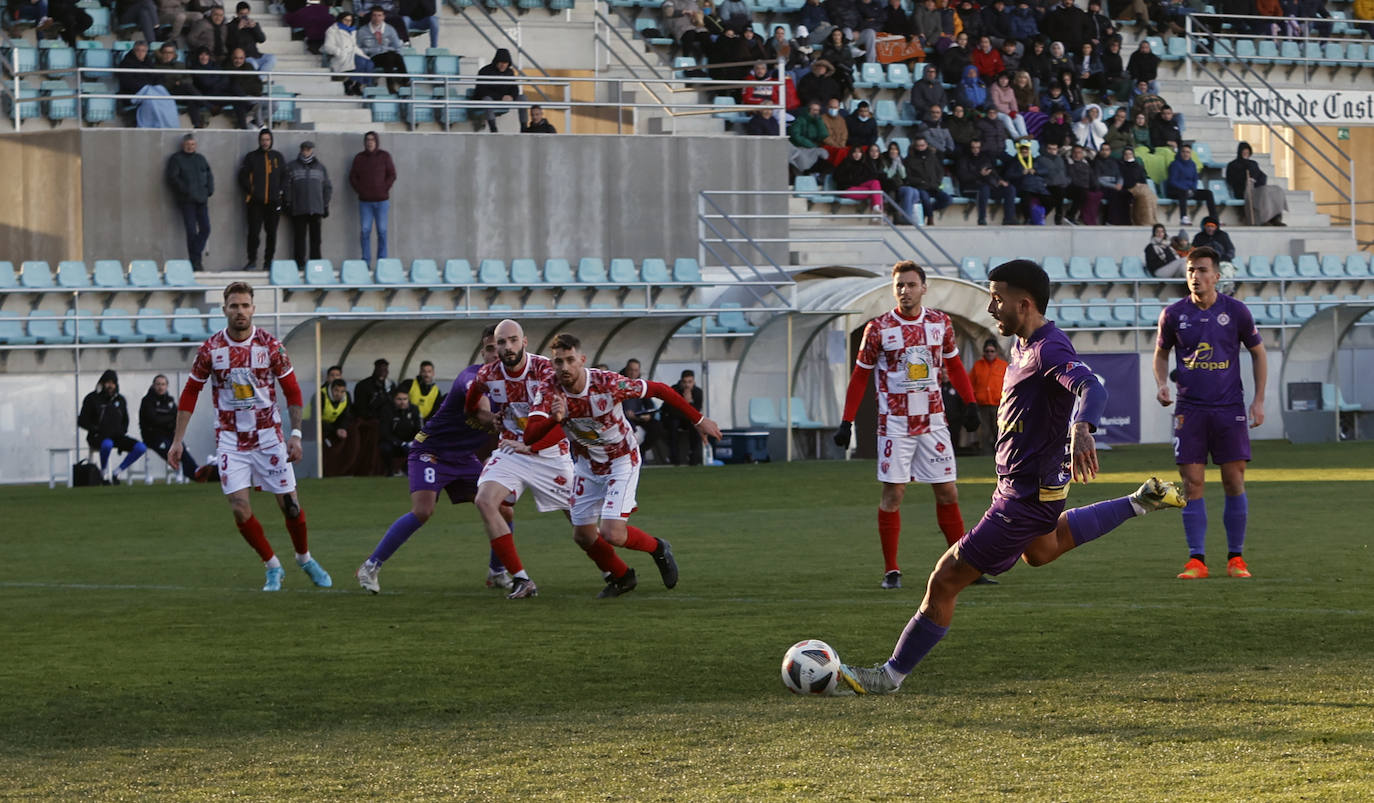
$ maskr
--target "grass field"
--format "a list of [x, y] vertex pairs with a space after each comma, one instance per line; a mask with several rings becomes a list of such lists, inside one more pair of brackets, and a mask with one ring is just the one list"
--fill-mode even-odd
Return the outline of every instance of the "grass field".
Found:
[[[86, 489], [0, 488], [5, 568], [0, 580], [0, 798], [129, 799], [783, 800], [981, 799], [1040, 800], [1368, 800], [1374, 797], [1374, 444], [1304, 447], [1260, 442], [1250, 490], [1250, 580], [1173, 580], [1186, 558], [1178, 515], [1172, 511], [1136, 521], [1045, 568], [1016, 567], [1000, 584], [966, 591], [949, 636], [891, 698], [804, 699], [787, 694], [779, 680], [779, 658], [800, 637], [824, 638], [855, 664], [882, 660], [920, 599], [921, 580], [943, 548], [928, 490], [913, 486], [904, 511], [904, 591], [881, 592], [872, 463], [825, 463], [647, 471], [641, 484], [639, 526], [672, 541], [683, 573], [677, 590], [664, 591], [646, 554], [627, 555], [641, 575], [640, 591], [616, 600], [593, 600], [602, 583], [558, 516], [537, 516], [527, 501], [518, 510], [516, 543], [542, 594], [516, 603], [482, 587], [487, 550], [471, 506], [445, 507], [382, 570], [382, 596], [361, 593], [351, 575], [407, 500], [403, 479], [307, 481], [301, 488], [316, 557], [334, 575], [335, 589], [320, 592], [289, 566], [285, 593], [263, 595], [261, 565], [238, 535], [215, 485]], [[1102, 453], [1105, 481], [1073, 489], [1071, 506], [1125, 493], [1150, 473], [1173, 469], [1163, 447], [1133, 447]], [[982, 513], [992, 488], [989, 459], [962, 459], [961, 505], [969, 525]], [[1225, 563], [1219, 484], [1211, 485], [1211, 567]], [[289, 562], [289, 540], [269, 499], [254, 499], [269, 536]]]

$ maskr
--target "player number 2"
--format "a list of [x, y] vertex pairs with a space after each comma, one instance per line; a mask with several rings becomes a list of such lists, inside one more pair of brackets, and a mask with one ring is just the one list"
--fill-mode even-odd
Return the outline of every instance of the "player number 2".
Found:
[[436, 481], [436, 473], [434, 467], [426, 467], [424, 471], [424, 479], [427, 484], [434, 484]]

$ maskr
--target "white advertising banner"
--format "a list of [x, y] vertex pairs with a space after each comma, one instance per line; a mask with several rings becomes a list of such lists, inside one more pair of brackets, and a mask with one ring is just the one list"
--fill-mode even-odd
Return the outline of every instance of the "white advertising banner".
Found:
[[1194, 99], [1210, 116], [1227, 118], [1238, 123], [1267, 121], [1275, 124], [1286, 119], [1290, 124], [1298, 124], [1305, 118], [1313, 124], [1374, 125], [1374, 91], [1325, 90], [1288, 88], [1256, 92], [1245, 88], [1221, 88], [1193, 86]]

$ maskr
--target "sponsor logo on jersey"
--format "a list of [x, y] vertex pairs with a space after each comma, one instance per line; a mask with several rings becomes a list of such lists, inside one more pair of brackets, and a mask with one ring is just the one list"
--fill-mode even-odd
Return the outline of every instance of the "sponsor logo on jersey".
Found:
[[423, 453], [418, 456], [418, 461], [426, 463], [432, 463], [437, 461], [434, 455], [429, 453]]
[[1213, 355], [1213, 348], [1208, 342], [1199, 342], [1194, 352], [1183, 360], [1184, 366], [1190, 370], [1225, 370], [1230, 367], [1230, 360], [1215, 361], [1210, 359]]
[[274, 466], [278, 465], [280, 461], [278, 455], [272, 455], [269, 460], [270, 464]]

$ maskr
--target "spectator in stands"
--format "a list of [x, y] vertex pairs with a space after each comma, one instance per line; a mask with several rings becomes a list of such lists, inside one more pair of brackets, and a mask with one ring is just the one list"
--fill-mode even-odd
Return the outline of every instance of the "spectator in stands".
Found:
[[700, 64], [705, 61], [705, 48], [711, 41], [703, 22], [701, 9], [694, 0], [667, 0], [661, 8], [661, 30], [681, 46], [682, 55], [693, 58]]
[[110, 474], [110, 479], [104, 484], [119, 484], [118, 474], [129, 468], [147, 450], [144, 444], [128, 436], [129, 417], [126, 400], [119, 392], [117, 373], [111, 369], [103, 372], [95, 389], [84, 398], [78, 418], [78, 425], [87, 431], [87, 443], [91, 449], [100, 452], [102, 473], [108, 467], [109, 457], [114, 448], [126, 454], [125, 458]]
[[1179, 36], [1184, 35], [1186, 31], [1183, 24], [1191, 9], [1184, 5], [1173, 0], [1155, 0], [1151, 5], [1150, 9], [1153, 26], [1146, 30], [1148, 34], [1161, 36], [1166, 43], [1171, 36]]
[[325, 166], [315, 155], [313, 141], [307, 140], [301, 143], [298, 157], [287, 165], [283, 189], [284, 211], [292, 218], [294, 255], [297, 265], [304, 266], [308, 259], [321, 259], [321, 220], [329, 216], [329, 206], [332, 195], [332, 186]]
[[917, 133], [925, 139], [929, 145], [942, 159], [947, 158], [957, 150], [955, 143], [950, 131], [947, 127], [942, 108], [938, 105], [931, 105], [927, 111], [922, 126], [918, 126]]
[[266, 231], [262, 267], [270, 267], [275, 255], [277, 229], [283, 202], [285, 163], [283, 155], [274, 148], [274, 135], [269, 129], [263, 129], [258, 136], [258, 148], [245, 155], [239, 167], [238, 182], [244, 194], [248, 229], [247, 240], [247, 260], [243, 270], [258, 270], [257, 257], [260, 233]]
[[[341, 11], [337, 16], [337, 22], [326, 31], [321, 51], [330, 57], [330, 70], [334, 73], [372, 73], [375, 67], [372, 61], [362, 54], [359, 48], [354, 15], [347, 11]], [[359, 96], [363, 95], [362, 86], [373, 84], [373, 78], [345, 78], [344, 83], [346, 94]]]
[[946, 84], [957, 84], [961, 82], [968, 68], [972, 63], [972, 53], [969, 43], [969, 38], [966, 32], [960, 31], [954, 38], [954, 44], [946, 48], [940, 55], [939, 59], [941, 80]]
[[829, 156], [829, 162], [833, 165], [837, 166], [845, 159], [849, 152], [848, 144], [848, 129], [847, 120], [843, 113], [838, 99], [832, 98], [827, 104], [824, 122], [827, 129], [827, 136], [822, 144]]
[[376, 419], [380, 417], [396, 390], [396, 384], [389, 380], [389, 361], [383, 358], [375, 359], [373, 374], [356, 383], [353, 394], [355, 415], [362, 419]]
[[[664, 464], [668, 463], [668, 455], [665, 451], [663, 426], [658, 419], [658, 407], [651, 398], [633, 398], [622, 401], [622, 409], [630, 425], [636, 429], [636, 435], [642, 451], [652, 453], [656, 462]], [[640, 361], [636, 359], [629, 359], [620, 373], [628, 379], [637, 380], [641, 378], [642, 372]]]
[[983, 151], [992, 155], [997, 158], [1006, 151], [1007, 142], [1010, 138], [1002, 121], [1002, 116], [994, 107], [989, 107], [985, 112], [983, 118], [975, 120], [974, 125], [977, 138], [981, 141]]
[[75, 48], [78, 37], [82, 36], [93, 24], [93, 19], [86, 11], [77, 5], [76, 0], [49, 0], [47, 14], [58, 27], [61, 39], [70, 47]]
[[[708, 71], [711, 78], [716, 80], [741, 81], [748, 75], [750, 67], [741, 63], [757, 61], [761, 54], [752, 52], [743, 37], [734, 28], [726, 28], [723, 34], [717, 37], [707, 50]], [[727, 90], [731, 94], [738, 99], [738, 90]]]
[[231, 51], [235, 48], [243, 49], [247, 62], [257, 71], [271, 71], [276, 67], [276, 57], [272, 54], [262, 54], [257, 46], [265, 42], [266, 36], [256, 21], [251, 18], [251, 5], [247, 2], [241, 0], [237, 3], [235, 20], [229, 24], [226, 45]]
[[114, 7], [115, 17], [120, 25], [136, 25], [144, 43], [157, 41], [156, 30], [158, 19], [158, 7], [155, 0], [115, 0]]
[[1151, 124], [1151, 145], [1157, 148], [1166, 146], [1176, 150], [1178, 149], [1183, 140], [1179, 124], [1175, 117], [1172, 107], [1166, 105], [1162, 107], [1158, 115]]
[[799, 25], [794, 30], [795, 36], [790, 42], [787, 52], [785, 69], [794, 80], [799, 80], [812, 63], [815, 57], [815, 46], [811, 45], [810, 33], [806, 25]]
[[967, 110], [982, 109], [986, 107], [988, 100], [987, 90], [982, 82], [977, 66], [969, 65], [965, 70], [962, 78], [954, 91], [957, 99]]
[[1039, 99], [1031, 76], [1026, 70], [1019, 70], [1012, 75], [1010, 86], [1013, 92], [1017, 105], [1019, 116], [1023, 117], [1027, 135], [1031, 137], [1036, 137], [1048, 119], [1048, 115], [1039, 108]]
[[1075, 73], [1071, 70], [1067, 70], [1060, 73], [1059, 82], [1062, 86], [1064, 98], [1070, 107], [1070, 116], [1074, 118], [1081, 118], [1081, 111], [1086, 105], [1082, 90], [1077, 81]]
[[1208, 246], [1216, 250], [1222, 262], [1235, 260], [1236, 248], [1229, 235], [1221, 229], [1219, 220], [1214, 216], [1204, 217], [1200, 231], [1195, 235], [1192, 241], [1192, 248]]
[[1041, 32], [1055, 42], [1062, 42], [1066, 52], [1077, 53], [1083, 42], [1092, 40], [1093, 28], [1088, 13], [1075, 6], [1073, 0], [1064, 1], [1045, 14], [1041, 21], [1040, 28]]
[[229, 28], [225, 19], [225, 12], [222, 6], [216, 6], [211, 8], [208, 14], [193, 24], [186, 37], [189, 46], [193, 48], [206, 47], [216, 68], [227, 60], [229, 53], [228, 42]]
[[171, 25], [171, 30], [164, 42], [175, 42], [181, 38], [183, 29], [190, 18], [190, 14], [186, 0], [156, 0], [158, 12], [158, 24], [163, 25]]
[[1096, 177], [1082, 145], [1073, 145], [1070, 151], [1070, 157], [1066, 162], [1066, 169], [1069, 179], [1069, 184], [1066, 195], [1071, 202], [1066, 217], [1070, 223], [1080, 222], [1090, 225], [1097, 225], [1101, 194], [1096, 187]]
[[1022, 47], [1019, 43], [1012, 39], [1003, 39], [1000, 48], [1000, 53], [1005, 71], [1013, 75], [1020, 69]]
[[1246, 221], [1248, 225], [1283, 225], [1282, 216], [1287, 209], [1286, 196], [1282, 188], [1267, 184], [1267, 176], [1252, 158], [1252, 149], [1247, 141], [1238, 144], [1236, 159], [1227, 164], [1225, 171], [1225, 179], [1232, 196], [1245, 201]]
[[1050, 80], [1056, 82], [1065, 71], [1072, 71], [1071, 61], [1067, 54], [1064, 43], [1055, 41], [1050, 44], [1049, 52]]
[[961, 194], [977, 200], [978, 216], [978, 225], [987, 225], [987, 203], [995, 197], [1004, 204], [1004, 223], [1012, 223], [1015, 219], [1015, 200], [1014, 187], [1008, 192], [1009, 185], [998, 174], [995, 157], [982, 149], [982, 144], [977, 138], [969, 142], [968, 151], [955, 161], [955, 172]]
[[740, 33], [751, 26], [752, 18], [752, 12], [748, 5], [742, 0], [723, 0], [715, 5], [716, 15], [728, 29]]
[[389, 192], [397, 177], [393, 160], [388, 152], [380, 148], [379, 137], [375, 131], [369, 131], [364, 136], [364, 149], [355, 155], [349, 172], [349, 182], [359, 199], [360, 240], [362, 259], [374, 265], [371, 246], [372, 232], [375, 223], [377, 234], [377, 246], [376, 259], [386, 259], [388, 254], [387, 243], [389, 208]]
[[183, 220], [189, 259], [194, 270], [201, 270], [205, 247], [210, 233], [210, 223], [208, 213], [208, 200], [214, 193], [214, 180], [210, 165], [203, 155], [197, 152], [196, 135], [188, 133], [182, 139], [181, 148], [168, 159], [165, 172], [166, 180], [172, 190]]
[[902, 0], [888, 0], [886, 5], [883, 9], [883, 23], [878, 33], [904, 36], [907, 42], [911, 42], [917, 35], [914, 17], [906, 12], [902, 5]]
[[797, 42], [806, 45], [814, 46], [822, 44], [829, 36], [830, 29], [834, 27], [831, 22], [826, 7], [821, 4], [820, 0], [807, 0], [798, 13]]
[[823, 6], [829, 22], [835, 27], [841, 30], [845, 39], [852, 40], [859, 27], [861, 20], [857, 6], [857, 0], [825, 0]]
[[846, 127], [848, 134], [846, 147], [852, 148], [856, 147], [865, 148], [876, 143], [878, 138], [878, 127], [867, 101], [860, 101], [853, 114], [846, 117]]
[[1120, 160], [1113, 158], [1111, 146], [1104, 142], [1093, 160], [1093, 168], [1099, 187], [1107, 204], [1105, 223], [1113, 225], [1129, 225], [1131, 196], [1126, 190]]
[[970, 0], [959, 0], [956, 15], [963, 32], [967, 34], [971, 44], [975, 46], [979, 39], [983, 34], [983, 28], [981, 10]]
[[[369, 24], [359, 27], [356, 36], [357, 45], [363, 56], [372, 62], [374, 70], [384, 73], [405, 75], [406, 71], [403, 58], [400, 53], [402, 46], [401, 38], [396, 29], [386, 22], [386, 13], [380, 6], [374, 5], [369, 9]], [[394, 93], [401, 84], [403, 79], [389, 78], [388, 83], [389, 92]], [[483, 84], [477, 88], [477, 95], [491, 91], [491, 85]], [[506, 64], [509, 68], [509, 51], [499, 50], [497, 54], [506, 53]], [[488, 67], [484, 67], [478, 75], [486, 75]]]
[[160, 77], [152, 70], [156, 68], [156, 62], [149, 50], [147, 41], [139, 40], [118, 64], [121, 69], [149, 68], [147, 72], [118, 73], [119, 95], [135, 95], [146, 86], [160, 84]]
[[1133, 114], [1132, 119], [1131, 133], [1133, 146], [1139, 151], [1154, 153], [1151, 143], [1150, 129], [1144, 111]]
[[[496, 50], [492, 62], [478, 70], [478, 77], [505, 78], [505, 83], [487, 83], [479, 84], [473, 96], [474, 100], [526, 101], [526, 97], [519, 89], [518, 78], [507, 49], [501, 48]], [[489, 132], [497, 131], [495, 117], [504, 114], [507, 110], [489, 108], [486, 112], [486, 121]], [[521, 106], [516, 111], [519, 122], [522, 127], [528, 122], [528, 114], [525, 107]], [[480, 117], [477, 122], [480, 127]]]
[[[905, 162], [906, 174], [906, 184], [917, 193], [917, 199], [923, 207], [925, 225], [929, 226], [934, 225], [934, 213], [948, 207], [952, 201], [949, 195], [941, 187], [945, 174], [940, 154], [930, 146], [925, 135], [917, 135], [913, 140]], [[911, 207], [907, 207], [907, 213], [911, 214]]]
[[1187, 239], [1180, 235], [1169, 239], [1162, 223], [1153, 227], [1151, 242], [1145, 247], [1145, 256], [1146, 270], [1158, 278], [1175, 278], [1183, 276], [1186, 269], [1186, 256], [1190, 249]]
[[789, 166], [798, 173], [807, 173], [818, 165], [829, 168], [828, 153], [823, 146], [825, 140], [829, 135], [820, 102], [813, 101], [808, 105], [806, 113], [799, 115], [788, 128], [789, 143]]
[[1180, 208], [1180, 224], [1187, 226], [1190, 222], [1188, 203], [1196, 200], [1198, 209], [1205, 202], [1210, 217], [1216, 218], [1218, 214], [1214, 197], [1210, 190], [1198, 188], [1198, 168], [1193, 160], [1191, 147], [1185, 144], [1180, 147], [1175, 159], [1169, 164], [1165, 195], [1179, 202]]
[[[165, 42], [159, 48], [156, 66], [159, 70], [165, 71], [161, 79], [162, 84], [171, 95], [181, 97], [199, 97], [201, 93], [196, 88], [192, 77], [186, 70], [186, 65], [177, 58], [177, 49], [171, 42]], [[205, 104], [189, 99], [186, 103], [188, 115], [194, 128], [204, 128], [206, 124]]]
[[1153, 225], [1158, 218], [1157, 205], [1157, 198], [1148, 183], [1148, 177], [1143, 164], [1136, 159], [1134, 149], [1128, 145], [1123, 148], [1123, 154], [1120, 165], [1123, 183], [1123, 190], [1131, 196], [1131, 224], [1136, 225]]
[[1064, 87], [1058, 80], [1054, 80], [1046, 88], [1040, 98], [1040, 107], [1041, 111], [1053, 118], [1054, 111], [1059, 110], [1065, 113], [1066, 121], [1072, 110], [1069, 100], [1064, 94]]
[[[157, 374], [141, 402], [139, 416], [140, 433], [144, 444], [165, 460], [174, 435], [179, 402], [168, 391], [168, 378], [162, 374]], [[187, 451], [181, 459], [180, 468], [184, 476], [189, 480], [195, 479], [197, 464]]]
[[1089, 41], [1096, 45], [1099, 53], [1104, 49], [1106, 42], [1117, 36], [1116, 28], [1111, 18], [1107, 15], [1102, 13], [1102, 4], [1100, 0], [1089, 0], [1087, 5], [1088, 27], [1090, 34]]
[[1068, 122], [1066, 109], [1059, 107], [1055, 107], [1050, 114], [1050, 119], [1042, 127], [1038, 137], [1043, 147], [1051, 143], [1057, 144], [1062, 149], [1066, 149], [1073, 144], [1073, 138], [1072, 125]]
[[1147, 123], [1152, 123], [1166, 104], [1163, 98], [1157, 94], [1149, 92], [1146, 82], [1138, 82], [1132, 93], [1131, 106], [1131, 112], [1133, 116], [1137, 113], [1144, 113]]
[[1084, 42], [1073, 59], [1075, 75], [1075, 82], [1080, 88], [1093, 90], [1100, 93], [1104, 91], [1103, 68], [1101, 61], [1096, 52], [1096, 46], [1091, 42]]
[[906, 217], [893, 213], [894, 223], [916, 223], [915, 206], [920, 194], [908, 184], [908, 175], [898, 143], [890, 142], [877, 161], [880, 174], [880, 179], [884, 192], [896, 198], [898, 206]]
[[1050, 56], [1046, 49], [1046, 42], [1042, 36], [1035, 36], [1029, 43], [1021, 56], [1019, 68], [1030, 74], [1037, 95], [1043, 94], [1053, 79], [1054, 73], [1052, 69]]
[[328, 381], [321, 392], [321, 428], [324, 440], [324, 476], [345, 476], [353, 473], [358, 451], [358, 436], [353, 404], [347, 391], [346, 381], [340, 377]]
[[1015, 92], [1011, 85], [1011, 74], [1004, 72], [997, 76], [992, 86], [988, 88], [989, 105], [998, 111], [997, 118], [1005, 128], [1009, 136], [1015, 139], [1029, 136], [1025, 120], [1021, 115]]
[[[1005, 58], [1004, 45], [1006, 41], [1015, 41], [1012, 31], [1010, 14], [1005, 0], [994, 0], [994, 2], [984, 5], [980, 10], [983, 34], [989, 38], [993, 47], [998, 49]], [[1004, 70], [1008, 68], [1004, 62]], [[1018, 52], [1013, 48], [1013, 53]]]
[[399, 385], [398, 392], [408, 395], [410, 407], [417, 411], [421, 422], [427, 421], [437, 411], [445, 396], [436, 384], [434, 364], [426, 359], [420, 363], [417, 376], [406, 380]]
[[1160, 57], [1152, 52], [1149, 40], [1141, 40], [1136, 49], [1127, 62], [1126, 71], [1134, 84], [1143, 81], [1147, 83], [1149, 93], [1154, 94], [1158, 93], [1158, 69], [1160, 62]]
[[409, 32], [420, 30], [429, 31], [429, 47], [434, 48], [439, 48], [439, 38], [440, 18], [438, 14], [435, 0], [400, 0], [399, 6], [401, 17], [407, 30], [407, 39]]
[[[854, 60], [853, 53], [842, 31], [837, 28], [832, 30], [821, 51], [817, 63], [824, 61], [830, 68], [833, 80], [840, 85], [840, 98], [848, 97], [853, 92], [853, 82]], [[813, 74], [817, 67], [813, 64]]]
[[[284, 21], [289, 27], [303, 29], [306, 48], [313, 54], [320, 55], [324, 43], [330, 29], [336, 27], [336, 20], [329, 7], [321, 0], [306, 0], [305, 4], [300, 8], [284, 15]], [[350, 63], [349, 69], [344, 71], [349, 71], [353, 68]]]
[[[985, 85], [992, 83], [998, 75], [1006, 70], [999, 51], [993, 49], [990, 37], [983, 36], [978, 39], [978, 44], [971, 57], [972, 65], [977, 69], [977, 75]], [[967, 70], [964, 75], [967, 79]]]
[[751, 115], [750, 120], [746, 123], [744, 133], [753, 136], [780, 136], [779, 122], [772, 107], [765, 107], [754, 111]]
[[[256, 71], [248, 61], [242, 48], [236, 48], [231, 51], [229, 62], [223, 69], [242, 73], [230, 78], [230, 94], [248, 98], [261, 97], [263, 89], [262, 80], [257, 76]], [[233, 104], [237, 127], [241, 129], [259, 129], [263, 127], [258, 118], [259, 104], [255, 101], [246, 101]]]
[[886, 5], [879, 0], [858, 0], [856, 7], [860, 17], [859, 25], [852, 38], [855, 42], [864, 52], [864, 60], [868, 63], [877, 63], [876, 44], [877, 33], [884, 27], [886, 15]]
[[1090, 154], [1094, 154], [1105, 142], [1107, 131], [1107, 125], [1100, 120], [1101, 110], [1095, 103], [1085, 106], [1080, 122], [1074, 125], [1073, 130], [1075, 140]]
[[763, 44], [765, 58], [771, 65], [781, 58], [785, 60], [790, 56], [791, 44], [787, 36], [787, 29], [780, 25], [774, 27], [771, 35]]
[[924, 0], [916, 4], [910, 20], [912, 28], [917, 40], [928, 56], [934, 53], [936, 47], [942, 36], [942, 28], [940, 14], [936, 7], [935, 0]]
[[981, 359], [976, 360], [969, 373], [974, 390], [974, 399], [977, 405], [980, 424], [978, 432], [980, 454], [989, 454], [994, 450], [999, 430], [996, 424], [997, 411], [1000, 404], [1005, 374], [1009, 364], [1001, 356], [997, 341], [989, 337], [983, 345]]
[[[755, 60], [763, 60], [767, 58], [766, 52], [763, 41], [752, 27], [746, 27], [739, 33], [740, 47], [746, 53], [744, 61]], [[747, 67], [736, 68], [747, 74]]]
[[1060, 145], [1055, 142], [1042, 142], [1040, 155], [1034, 159], [1034, 171], [1044, 179], [1047, 187], [1047, 196], [1042, 202], [1046, 210], [1047, 218], [1052, 212], [1055, 225], [1063, 224], [1063, 202], [1067, 195], [1069, 180], [1066, 161], [1060, 151]]
[[1112, 146], [1112, 154], [1121, 159], [1125, 148], [1133, 145], [1133, 138], [1132, 127], [1126, 109], [1118, 106], [1114, 111], [1111, 119], [1106, 123], [1107, 131], [1103, 142]]
[[[224, 98], [234, 94], [230, 76], [214, 73], [221, 69], [221, 65], [214, 61], [209, 47], [200, 46], [195, 49], [190, 69], [194, 72], [193, 83], [202, 96]], [[218, 114], [223, 107], [230, 104], [225, 100], [207, 101], [207, 115]]]
[[[685, 435], [687, 443], [687, 452], [685, 456], [689, 465], [696, 466], [702, 464], [702, 438], [697, 432], [693, 423], [674, 410], [665, 406], [661, 413], [669, 442], [669, 449], [673, 465], [681, 465], [684, 456], [679, 445], [680, 438]], [[699, 413], [703, 408], [703, 393], [701, 388], [695, 385], [695, 372], [690, 370], [683, 370], [679, 380], [672, 388], [687, 401]]]
[[1129, 74], [1125, 70], [1120, 52], [1121, 42], [1119, 37], [1114, 36], [1107, 40], [1105, 46], [1100, 52], [1100, 60], [1103, 68], [1102, 79], [1104, 99], [1109, 101], [1114, 98], [1123, 100], [1127, 98], [1131, 81]]
[[538, 105], [529, 106], [529, 122], [521, 127], [521, 133], [557, 134], [556, 130], [552, 123], [546, 118], [543, 108]]
[[775, 103], [775, 86], [772, 82], [776, 82], [777, 78], [767, 62], [759, 61], [752, 66], [751, 71], [746, 80], [752, 85], [742, 91], [741, 103], [745, 105], [752, 105], [771, 104]]
[[943, 107], [949, 100], [938, 77], [938, 71], [935, 64], [924, 64], [921, 77], [913, 84], [910, 98], [913, 108], [920, 110], [928, 110], [933, 106]]
[[961, 152], [966, 151], [970, 143], [976, 139], [977, 135], [973, 119], [967, 115], [965, 106], [960, 103], [955, 103], [951, 111], [951, 115], [943, 120], [944, 126], [949, 133], [954, 145], [954, 151]]
[[834, 175], [835, 183], [842, 195], [859, 200], [863, 204], [868, 206], [873, 214], [877, 217], [874, 222], [880, 222], [884, 207], [880, 172], [866, 158], [864, 148], [854, 148], [848, 152], [850, 156], [835, 166]]

